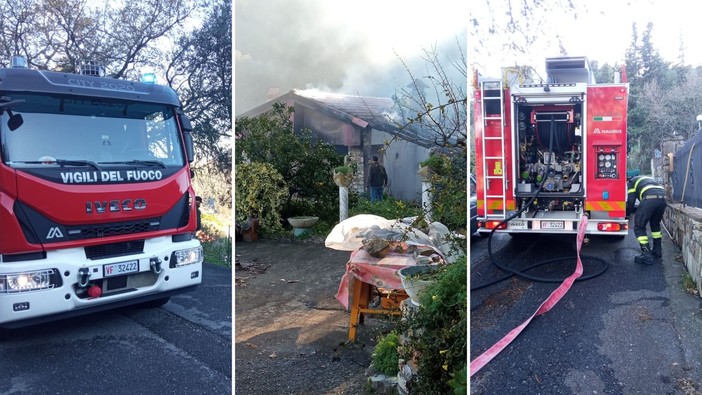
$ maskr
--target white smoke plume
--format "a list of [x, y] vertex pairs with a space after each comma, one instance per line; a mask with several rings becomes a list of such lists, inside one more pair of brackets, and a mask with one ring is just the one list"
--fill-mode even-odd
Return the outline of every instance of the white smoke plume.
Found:
[[458, 40], [464, 53], [468, 18], [467, 2], [443, 0], [431, 3], [415, 1], [267, 0], [236, 0], [234, 18], [235, 40], [235, 113], [240, 114], [292, 89], [315, 89], [354, 95], [391, 97], [394, 92], [410, 82], [409, 76], [402, 66], [400, 57], [418, 79], [427, 74], [426, 62], [421, 59], [421, 49], [435, 46], [441, 58], [447, 59], [446, 71], [450, 73], [453, 69], [447, 62], [460, 60]]

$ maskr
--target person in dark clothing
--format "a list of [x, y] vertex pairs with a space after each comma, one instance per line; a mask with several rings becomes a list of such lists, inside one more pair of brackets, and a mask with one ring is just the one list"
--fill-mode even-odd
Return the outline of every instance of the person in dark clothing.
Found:
[[[664, 188], [653, 179], [647, 176], [636, 176], [629, 179], [627, 183], [627, 187], [628, 193], [627, 197], [626, 214], [628, 216], [633, 213], [636, 199], [638, 199], [640, 203], [635, 216], [634, 229], [634, 233], [639, 243], [642, 252], [641, 255], [635, 257], [635, 262], [642, 264], [653, 264], [654, 258], [662, 258], [662, 235], [660, 223], [667, 205]], [[646, 227], [649, 223], [653, 242], [653, 248], [649, 249], [649, 242]]]
[[383, 190], [387, 183], [388, 179], [385, 167], [379, 163], [378, 156], [374, 155], [373, 160], [370, 165], [367, 181], [370, 191], [370, 202], [381, 201], [383, 198]]

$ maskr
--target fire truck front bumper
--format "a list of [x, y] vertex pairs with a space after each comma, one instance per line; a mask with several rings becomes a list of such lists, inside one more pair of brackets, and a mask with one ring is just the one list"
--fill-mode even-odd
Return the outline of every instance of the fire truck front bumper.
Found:
[[47, 252], [46, 259], [3, 263], [0, 272], [0, 328], [16, 328], [136, 304], [167, 298], [171, 295], [192, 290], [201, 283], [203, 258], [202, 247], [197, 240], [173, 243], [169, 236], [146, 240], [143, 253], [92, 260], [87, 260], [82, 247]]

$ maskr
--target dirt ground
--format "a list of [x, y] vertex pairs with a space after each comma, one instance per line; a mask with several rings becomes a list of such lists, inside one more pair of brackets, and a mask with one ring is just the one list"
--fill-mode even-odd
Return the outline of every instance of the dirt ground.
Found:
[[235, 246], [236, 266], [235, 307], [235, 394], [363, 394], [366, 380], [365, 370], [369, 367], [375, 338], [392, 327], [386, 318], [366, 317], [365, 324], [358, 329], [356, 342], [348, 343], [349, 314], [335, 298], [350, 253], [326, 248], [323, 241], [258, 241], [252, 242], [236, 241]]

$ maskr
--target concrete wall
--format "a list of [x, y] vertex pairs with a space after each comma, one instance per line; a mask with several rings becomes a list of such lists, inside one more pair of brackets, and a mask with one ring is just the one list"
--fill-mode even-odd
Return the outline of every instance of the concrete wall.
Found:
[[[662, 142], [662, 157], [660, 161], [651, 161], [654, 168], [654, 174], [661, 176], [663, 184], [666, 190], [666, 197], [668, 201], [668, 207], [664, 215], [663, 224], [676, 245], [680, 246], [683, 262], [702, 295], [702, 210], [698, 208], [684, 205], [673, 201], [672, 184], [670, 180], [672, 172], [667, 154], [676, 152], [685, 142], [677, 137]], [[665, 257], [666, 261], [676, 259], [676, 257]], [[660, 169], [655, 168], [660, 164]]]

